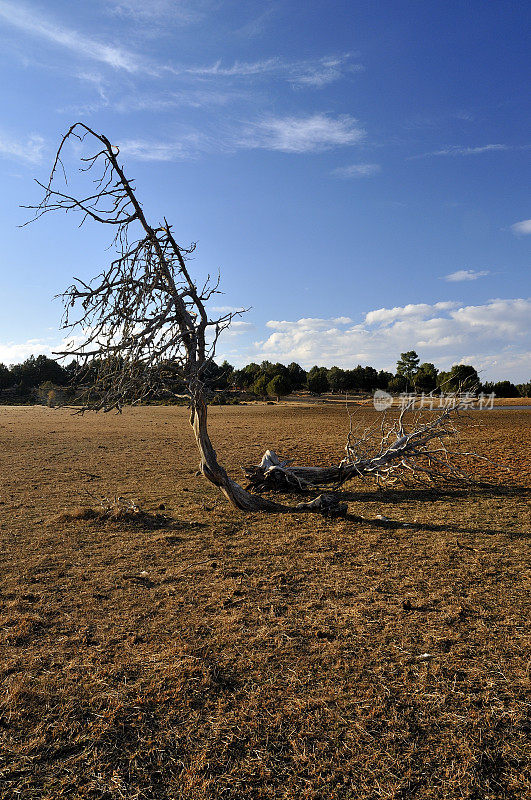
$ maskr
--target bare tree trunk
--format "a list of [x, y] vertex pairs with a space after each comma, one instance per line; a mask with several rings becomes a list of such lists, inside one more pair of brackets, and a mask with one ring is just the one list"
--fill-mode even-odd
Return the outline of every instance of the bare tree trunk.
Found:
[[[82, 217], [109, 226], [114, 233], [115, 258], [88, 283], [78, 279], [63, 293], [64, 308], [63, 327], [77, 334], [62, 355], [75, 358], [89, 384], [83, 410], [107, 410], [147, 398], [155, 388], [173, 393], [176, 376], [185, 384], [192, 403], [191, 421], [201, 458], [200, 471], [237, 508], [245, 511], [346, 513], [347, 507], [335, 494], [321, 494], [313, 500], [288, 507], [255, 494], [269, 488], [284, 491], [316, 490], [319, 486], [340, 485], [351, 478], [369, 474], [378, 481], [402, 479], [402, 475], [449, 480], [465, 477], [451, 461], [442, 439], [455, 433], [448, 423], [451, 408], [425, 424], [418, 421], [408, 433], [403, 424], [405, 408], [396, 425], [386, 432], [382, 423], [380, 441], [370, 443], [365, 435], [356, 441], [351, 422], [346, 447], [346, 456], [337, 467], [293, 467], [268, 449], [260, 465], [246, 469], [249, 486], [244, 490], [220, 465], [208, 434], [205, 377], [209, 361], [214, 358], [218, 337], [241, 312], [227, 312], [211, 320], [205, 305], [219, 291], [217, 282], [208, 281], [199, 289], [189, 272], [186, 262], [195, 249], [195, 243], [184, 249], [176, 241], [167, 220], [156, 226], [150, 224], [136, 195], [133, 182], [128, 179], [118, 160], [120, 150], [105, 136], [80, 123], [74, 123], [61, 140], [47, 185], [38, 182], [45, 192], [42, 201], [33, 208], [35, 220], [52, 211], [81, 211]], [[87, 138], [96, 142], [96, 155], [83, 158], [82, 173], [95, 169], [97, 175], [86, 195], [70, 195], [62, 158], [66, 142], [73, 138], [81, 144]]]
[[345, 514], [347, 510], [347, 505], [339, 502], [337, 497], [332, 494], [323, 494], [311, 501], [300, 503], [294, 506], [288, 506], [268, 500], [256, 494], [251, 494], [230, 478], [225, 470], [218, 462], [216, 453], [210, 439], [207, 428], [207, 406], [202, 397], [193, 401], [190, 421], [193, 428], [201, 459], [200, 464], [200, 470], [204, 477], [220, 489], [226, 498], [237, 508], [244, 511], [293, 512], [320, 512], [329, 515]]
[[197, 398], [192, 405], [190, 422], [192, 426], [201, 458], [200, 465], [200, 470], [204, 477], [220, 489], [227, 499], [237, 508], [243, 510], [265, 510], [282, 511], [285, 507], [255, 495], [251, 495], [230, 478], [225, 470], [218, 462], [216, 453], [209, 436], [207, 426], [207, 406], [203, 398]]

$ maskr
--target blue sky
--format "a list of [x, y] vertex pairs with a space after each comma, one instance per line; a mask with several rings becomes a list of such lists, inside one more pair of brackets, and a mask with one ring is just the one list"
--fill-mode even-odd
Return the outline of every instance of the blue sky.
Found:
[[[86, 280], [105, 263], [108, 231], [91, 224], [79, 229], [75, 217], [48, 217], [27, 228], [16, 227], [28, 217], [18, 206], [40, 199], [33, 178], [45, 179], [59, 136], [77, 119], [105, 133], [120, 149], [127, 172], [134, 177], [146, 212], [155, 222], [166, 214], [182, 243], [199, 242], [194, 267], [198, 275], [221, 270], [224, 295], [214, 301], [220, 306], [253, 308], [220, 344], [219, 355], [236, 364], [267, 360], [352, 367], [359, 363], [392, 369], [401, 351], [410, 349], [442, 368], [461, 361], [474, 364], [486, 379], [509, 377], [520, 382], [531, 377], [530, 243], [528, 62], [526, 3], [509, 1], [371, 0], [261, 0], [95, 0], [89, 3], [54, 0], [22, 3], [0, 0], [0, 48], [2, 107], [0, 126], [0, 178], [1, 276], [0, 361], [13, 364], [31, 353], [49, 353], [61, 343], [59, 302], [51, 300], [76, 275]], [[72, 169], [80, 152], [70, 151]]]

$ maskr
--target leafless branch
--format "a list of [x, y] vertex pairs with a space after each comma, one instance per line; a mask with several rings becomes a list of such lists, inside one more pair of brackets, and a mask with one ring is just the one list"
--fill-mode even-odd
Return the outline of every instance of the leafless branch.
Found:
[[[31, 206], [34, 221], [53, 211], [78, 211], [81, 215], [81, 225], [88, 219], [112, 227], [116, 257], [90, 282], [76, 278], [61, 296], [64, 304], [63, 326], [71, 335], [70, 347], [56, 355], [75, 357], [83, 371], [88, 385], [82, 410], [120, 409], [124, 403], [141, 402], [163, 387], [170, 392], [176, 376], [183, 382], [190, 398], [191, 422], [200, 454], [200, 471], [238, 508], [246, 510], [331, 512], [344, 509], [333, 495], [325, 495], [293, 508], [250, 494], [229, 477], [218, 461], [208, 434], [204, 374], [221, 334], [244, 309], [210, 318], [205, 305], [219, 290], [219, 276], [212, 282], [209, 277], [199, 289], [185, 263], [195, 249], [195, 243], [186, 248], [179, 245], [167, 220], [155, 227], [150, 224], [137, 197], [132, 179], [128, 178], [118, 160], [119, 150], [107, 137], [78, 122], [71, 126], [61, 140], [48, 182], [37, 184], [44, 190], [43, 200], [36, 206]], [[83, 158], [82, 176], [94, 171], [93, 190], [81, 196], [69, 190], [63, 156], [66, 144], [72, 140], [95, 143], [96, 154]], [[62, 177], [65, 187], [57, 185]]]

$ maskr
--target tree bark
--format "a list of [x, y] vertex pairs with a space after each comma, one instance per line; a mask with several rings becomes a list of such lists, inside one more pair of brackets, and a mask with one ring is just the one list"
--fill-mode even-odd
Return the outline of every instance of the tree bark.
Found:
[[[445, 410], [435, 419], [406, 433], [402, 426], [401, 417], [395, 440], [389, 447], [380, 447], [380, 451], [372, 457], [355, 458], [347, 445], [348, 458], [344, 459], [339, 465], [321, 468], [317, 467], [292, 467], [290, 461], [281, 461], [274, 451], [267, 450], [260, 464], [248, 467], [243, 471], [249, 482], [247, 488], [259, 491], [270, 489], [289, 491], [297, 490], [302, 491], [333, 484], [337, 489], [348, 480], [369, 476], [379, 479], [387, 477], [397, 468], [402, 467], [404, 472], [423, 474], [433, 481], [443, 477], [446, 481], [467, 479], [455, 464], [446, 459], [447, 452], [440, 441], [443, 437], [452, 435], [453, 431], [445, 426], [449, 416], [455, 408]], [[436, 438], [438, 445], [435, 449], [430, 450], [427, 445]]]
[[209, 436], [207, 428], [207, 406], [203, 398], [197, 398], [192, 404], [190, 422], [192, 426], [201, 458], [199, 468], [203, 476], [213, 484], [218, 487], [231, 504], [240, 510], [249, 511], [262, 511], [283, 513], [300, 512], [317, 512], [331, 516], [344, 515], [347, 511], [347, 503], [340, 503], [337, 497], [333, 494], [321, 494], [312, 501], [299, 503], [294, 506], [288, 506], [271, 501], [256, 494], [252, 494], [229, 477], [226, 471], [218, 462], [216, 453]]

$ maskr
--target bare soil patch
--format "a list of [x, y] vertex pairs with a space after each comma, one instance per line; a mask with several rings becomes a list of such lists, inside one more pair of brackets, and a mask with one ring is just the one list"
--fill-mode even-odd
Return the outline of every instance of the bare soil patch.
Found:
[[[137, 408], [118, 414], [76, 417], [61, 409], [1, 407], [0, 412], [0, 798], [191, 799], [312, 798], [522, 799], [531, 796], [531, 722], [529, 434], [530, 412], [497, 410], [472, 414], [465, 435], [467, 446], [505, 465], [490, 473], [498, 485], [470, 489], [377, 491], [369, 482], [346, 486], [349, 517], [335, 520], [305, 515], [242, 514], [229, 507], [207, 482], [195, 477], [197, 458], [185, 408]], [[338, 463], [349, 424], [341, 405], [282, 404], [214, 407], [209, 412], [211, 434], [222, 462], [238, 480], [240, 463], [257, 462], [267, 447], [304, 465]], [[357, 409], [360, 426], [378, 419], [372, 408]], [[105, 502], [120, 510], [105, 514]]]

